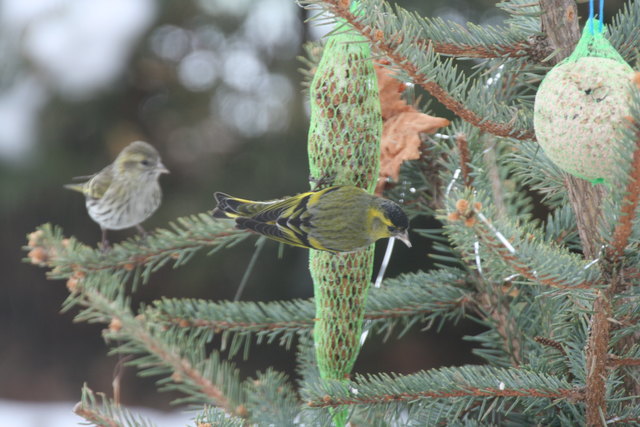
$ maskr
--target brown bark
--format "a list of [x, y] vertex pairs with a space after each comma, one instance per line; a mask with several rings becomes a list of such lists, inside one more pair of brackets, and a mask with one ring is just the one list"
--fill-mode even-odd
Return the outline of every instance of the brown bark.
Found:
[[[587, 374], [585, 391], [586, 409], [586, 420], [588, 427], [601, 426], [603, 417], [606, 417], [606, 364], [610, 331], [608, 319], [611, 312], [610, 298], [613, 284], [609, 288], [599, 293], [593, 307], [594, 313], [591, 318], [590, 333], [586, 350], [586, 368]], [[565, 183], [575, 215], [585, 258], [597, 258], [601, 244], [598, 229], [598, 223], [601, 216], [600, 206], [606, 192], [602, 185], [594, 185], [584, 180], [566, 174]], [[580, 37], [575, 0], [540, 0], [542, 11], [542, 29], [547, 35], [550, 46], [559, 52], [551, 59], [551, 63], [558, 63], [572, 52]]]
[[[598, 226], [601, 202], [607, 193], [604, 185], [594, 185], [584, 180], [565, 173], [565, 184], [568, 190], [569, 198], [575, 213], [579, 233], [585, 258], [597, 258], [602, 243], [599, 239]], [[575, 0], [540, 0], [542, 11], [542, 29], [546, 34], [551, 48], [558, 51], [556, 55], [550, 59], [550, 64], [557, 64], [572, 52], [580, 37], [580, 30], [578, 24], [578, 18]]]

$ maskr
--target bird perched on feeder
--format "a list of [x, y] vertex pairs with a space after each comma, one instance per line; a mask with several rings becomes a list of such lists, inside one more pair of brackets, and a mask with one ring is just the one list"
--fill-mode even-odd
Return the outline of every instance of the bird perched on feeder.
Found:
[[372, 195], [355, 186], [333, 186], [320, 190], [303, 193], [283, 199], [260, 202], [236, 198], [220, 192], [214, 194], [218, 206], [212, 211], [212, 217], [235, 219], [237, 228], [251, 230], [274, 240], [295, 246], [333, 252], [351, 252], [368, 246], [381, 238], [395, 237], [411, 247], [408, 235], [409, 221], [407, 216], [397, 204], [389, 200]]

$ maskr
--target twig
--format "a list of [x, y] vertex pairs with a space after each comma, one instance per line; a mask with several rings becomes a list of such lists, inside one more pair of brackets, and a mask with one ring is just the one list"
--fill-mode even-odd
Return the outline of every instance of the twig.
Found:
[[[591, 320], [591, 327], [587, 350], [586, 368], [587, 372], [586, 384], [587, 422], [588, 426], [600, 426], [602, 414], [606, 414], [606, 371], [607, 365], [611, 365], [611, 359], [607, 354], [610, 338], [610, 324], [609, 319], [612, 315], [613, 310], [611, 301], [622, 286], [624, 272], [618, 266], [619, 261], [623, 256], [631, 235], [637, 207], [640, 199], [640, 130], [637, 123], [631, 123], [636, 132], [636, 147], [633, 154], [625, 195], [622, 201], [618, 222], [614, 230], [613, 237], [607, 252], [607, 258], [611, 267], [609, 286], [598, 295], [593, 308], [594, 314]], [[637, 390], [637, 382], [625, 375], [624, 380], [627, 390]]]
[[[555, 349], [561, 353], [565, 360], [567, 367], [569, 367], [569, 359], [567, 354], [562, 344], [556, 341], [546, 337], [536, 336], [533, 340], [541, 344]], [[571, 383], [574, 379], [573, 374], [569, 368], [567, 376], [567, 381]]]
[[107, 415], [86, 407], [82, 405], [82, 402], [78, 402], [73, 408], [73, 412], [77, 415], [83, 418], [89, 422], [98, 426], [105, 427], [123, 427], [117, 420], [107, 417]]
[[[606, 290], [600, 291], [594, 303], [586, 354], [586, 370], [587, 374], [585, 391], [586, 411], [586, 424], [593, 427], [602, 425], [602, 419], [606, 417], [606, 366], [610, 329], [609, 320], [611, 310], [610, 300], [616, 286], [616, 278], [611, 276], [612, 280]], [[596, 259], [600, 247], [598, 225], [601, 214], [600, 206], [606, 192], [603, 186], [595, 186], [584, 180], [567, 175], [565, 181], [572, 206], [574, 210], [585, 257]], [[577, 8], [574, 0], [540, 0], [543, 30], [547, 33], [552, 48], [560, 51], [553, 59], [553, 64], [561, 61], [572, 51], [580, 36], [577, 19]]]
[[[633, 229], [633, 223], [637, 216], [637, 209], [640, 196], [640, 122], [630, 122], [631, 129], [635, 131], [636, 145], [631, 162], [631, 168], [627, 182], [625, 195], [621, 204], [621, 211], [618, 217], [618, 222], [614, 230], [612, 240], [607, 252], [607, 258], [610, 264], [615, 267], [611, 270], [619, 279], [621, 285], [628, 281], [633, 280], [636, 273], [634, 268], [617, 268], [620, 260], [623, 256]], [[635, 377], [623, 371], [623, 379], [625, 387], [629, 394], [636, 395], [640, 394], [640, 385]], [[619, 341], [615, 346], [617, 350], [621, 351], [637, 342], [639, 334], [632, 334]], [[634, 81], [640, 90], [640, 73], [636, 72], [634, 76]], [[630, 361], [632, 366], [639, 366], [632, 363], [633, 359], [622, 359]], [[622, 285], [618, 290], [612, 289], [613, 293], [621, 291]], [[628, 404], [637, 404], [637, 400]]]
[[533, 389], [515, 389], [481, 388], [470, 387], [466, 390], [448, 391], [426, 391], [410, 393], [387, 394], [383, 395], [361, 397], [353, 396], [346, 398], [334, 398], [327, 395], [319, 400], [313, 400], [308, 402], [309, 407], [319, 407], [323, 408], [347, 405], [356, 405], [379, 404], [402, 401], [407, 402], [412, 402], [422, 398], [434, 398], [479, 397], [532, 397], [556, 399], [567, 399], [579, 401], [583, 399], [582, 391], [573, 389], [558, 389], [553, 391]]
[[494, 58], [528, 58], [535, 62], [539, 62], [552, 53], [543, 41], [535, 37], [529, 39], [517, 42], [511, 45], [492, 45], [486, 46], [480, 45], [458, 44], [448, 43], [431, 40], [419, 39], [415, 40], [415, 44], [427, 48], [430, 44], [435, 52], [443, 55], [467, 58], [483, 58], [487, 59]]
[[536, 275], [533, 270], [530, 269], [519, 260], [516, 256], [512, 254], [499, 242], [486, 232], [483, 235], [483, 239], [486, 245], [497, 253], [506, 263], [510, 265], [513, 270], [521, 275], [525, 278], [543, 285], [560, 289], [586, 289], [593, 288], [596, 284], [588, 282], [583, 282], [572, 286], [562, 284], [551, 278]]
[[[487, 316], [496, 323], [495, 329], [504, 342], [504, 346], [511, 360], [511, 364], [515, 367], [522, 366], [522, 354], [521, 356], [522, 346], [520, 339], [521, 335], [517, 328], [516, 321], [511, 314], [508, 304], [494, 292], [489, 289], [481, 291], [478, 297], [480, 307], [484, 310], [483, 316]], [[482, 278], [478, 278], [478, 283], [483, 283]]]
[[630, 358], [621, 358], [615, 355], [610, 354], [607, 361], [608, 365], [613, 367], [628, 366], [640, 366], [640, 359]]
[[171, 325], [183, 328], [206, 328], [211, 329], [217, 332], [241, 330], [245, 331], [249, 330], [253, 332], [261, 332], [283, 330], [309, 330], [313, 328], [313, 319], [309, 319], [301, 321], [273, 322], [237, 322], [231, 321], [184, 318], [179, 317], [165, 318], [160, 314], [157, 320], [166, 322]]
[[[506, 263], [516, 272], [525, 278], [546, 286], [562, 289], [587, 289], [592, 288], [597, 284], [589, 282], [584, 282], [573, 285], [567, 285], [547, 276], [543, 276], [530, 269], [525, 262], [519, 258], [518, 253], [510, 244], [505, 236], [498, 232], [490, 229], [488, 225], [481, 221], [476, 220], [475, 216], [483, 218], [479, 211], [475, 208], [468, 207], [466, 211], [457, 211], [458, 215], [470, 226], [474, 228], [476, 234], [488, 248], [494, 251]], [[464, 206], [469, 206], [468, 203]]]
[[125, 368], [126, 363], [133, 359], [133, 356], [129, 355], [123, 357], [122, 354], [118, 354], [118, 361], [114, 369], [112, 384], [113, 392], [113, 400], [115, 404], [121, 404], [121, 390], [122, 378], [124, 374]]
[[[482, 316], [486, 316], [494, 321], [496, 330], [504, 342], [504, 346], [510, 357], [513, 366], [520, 366], [522, 362], [521, 351], [522, 347], [517, 330], [516, 324], [512, 316], [510, 316], [510, 309], [491, 289], [491, 285], [486, 283], [483, 277], [479, 273], [474, 281], [479, 287], [476, 311]], [[473, 187], [473, 179], [471, 175], [469, 166], [470, 156], [466, 135], [459, 134], [454, 137], [458, 147], [460, 159], [460, 166], [463, 177], [463, 181], [467, 187]], [[464, 218], [464, 213], [459, 212], [460, 216]], [[476, 222], [473, 218], [470, 223]]]
[[615, 262], [618, 258], [623, 256], [624, 251], [628, 244], [632, 229], [633, 222], [636, 217], [636, 210], [640, 197], [640, 128], [639, 124], [633, 123], [633, 125], [636, 130], [636, 148], [633, 154], [630, 175], [627, 183], [625, 196], [622, 201], [620, 215], [618, 216], [619, 220], [614, 230], [613, 236], [608, 255], [611, 261]]
[[639, 425], [640, 425], [640, 418], [621, 418], [615, 417], [606, 421], [607, 425], [620, 424], [622, 424], [626, 426]]
[[254, 268], [258, 258], [264, 246], [266, 241], [266, 237], [260, 236], [256, 242], [255, 246], [255, 250], [242, 278], [235, 295], [233, 301], [239, 301], [244, 290], [248, 282], [248, 280]]
[[[93, 249], [79, 243], [75, 245], [83, 247], [84, 251], [78, 256], [78, 250], [72, 251], [67, 249], [70, 239], [63, 238], [59, 240], [40, 237], [37, 242], [31, 243], [27, 247], [31, 250], [28, 255], [32, 263], [39, 265], [48, 265], [54, 267], [54, 272], [69, 271], [66, 275], [56, 276], [56, 278], [69, 277], [78, 272], [88, 274], [108, 270], [122, 270], [131, 271], [137, 267], [169, 257], [174, 258], [181, 251], [190, 250], [195, 251], [207, 246], [222, 247], [243, 239], [252, 235], [244, 230], [238, 230], [231, 227], [215, 233], [204, 235], [177, 236], [181, 243], [175, 244], [163, 244], [162, 240], [152, 245], [136, 247], [135, 253], [131, 253], [125, 244], [136, 244], [137, 240], [129, 240], [122, 244], [116, 244], [107, 254], [97, 249]], [[161, 229], [149, 234], [146, 238], [148, 242], [161, 237], [166, 231]], [[43, 233], [40, 228], [32, 234]]]
[[470, 175], [471, 170], [469, 166], [470, 160], [470, 156], [467, 138], [463, 133], [458, 133], [455, 137], [456, 144], [458, 148], [460, 160], [460, 165], [462, 173], [463, 181], [466, 187], [471, 187], [473, 184], [473, 179]]
[[588, 426], [592, 427], [601, 426], [602, 413], [606, 418], [606, 399], [607, 357], [610, 328], [608, 317], [611, 310], [611, 304], [609, 298], [609, 289], [603, 291], [599, 291], [593, 306], [594, 313], [591, 318], [590, 333], [587, 347], [586, 362], [585, 368], [587, 373], [585, 390], [586, 412], [586, 421]]
[[163, 342], [155, 337], [145, 328], [144, 324], [133, 318], [130, 312], [123, 313], [117, 310], [116, 305], [96, 290], [83, 288], [82, 291], [90, 307], [108, 307], [111, 312], [104, 312], [109, 316], [122, 319], [122, 325], [119, 332], [129, 335], [131, 339], [138, 342], [150, 353], [172, 368], [174, 373], [173, 378], [176, 380], [180, 378], [188, 378], [205, 395], [216, 405], [230, 414], [238, 415], [221, 389], [196, 369], [192, 367], [190, 362], [171, 349]]
[[565, 357], [567, 356], [566, 352], [560, 343], [556, 341], [549, 338], [539, 336], [535, 336], [537, 337], [534, 337], [534, 341], [546, 346], [551, 347], [557, 350]]
[[[262, 332], [282, 330], [303, 330], [312, 329], [316, 319], [311, 318], [298, 320], [274, 322], [247, 322], [227, 320], [220, 320], [179, 317], [172, 317], [165, 313], [156, 309], [153, 313], [148, 315], [158, 322], [165, 322], [170, 326], [175, 326], [183, 328], [208, 328], [218, 332], [225, 331], [241, 331]], [[421, 316], [433, 313], [434, 311], [418, 305], [411, 305], [404, 307], [396, 307], [392, 309], [384, 310], [372, 310], [364, 314], [364, 320], [379, 320]], [[462, 307], [475, 304], [475, 302], [469, 295], [446, 302], [440, 301], [437, 305], [445, 308], [449, 306], [453, 308], [458, 307]]]

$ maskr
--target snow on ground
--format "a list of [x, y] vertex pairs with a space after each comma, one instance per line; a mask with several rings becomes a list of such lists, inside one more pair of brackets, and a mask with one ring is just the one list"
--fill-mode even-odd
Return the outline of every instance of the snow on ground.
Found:
[[[4, 400], [0, 400], [0, 427], [67, 427], [81, 425], [84, 420], [73, 413], [72, 409], [77, 402], [61, 402], [39, 403]], [[139, 415], [152, 422], [158, 427], [174, 427], [194, 425], [192, 421], [194, 413], [177, 411], [169, 413], [143, 408], [129, 408], [135, 415]]]

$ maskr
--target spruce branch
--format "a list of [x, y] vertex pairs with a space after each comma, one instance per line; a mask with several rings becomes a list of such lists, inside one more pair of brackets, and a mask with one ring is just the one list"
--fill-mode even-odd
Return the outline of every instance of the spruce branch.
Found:
[[304, 335], [300, 335], [296, 348], [296, 372], [300, 380], [298, 381], [299, 385], [310, 384], [316, 384], [321, 381], [320, 374], [317, 364], [314, 341], [312, 336], [308, 334]]
[[595, 283], [589, 282], [581, 282], [574, 285], [565, 283], [555, 277], [551, 277], [539, 274], [537, 270], [531, 268], [527, 265], [526, 260], [519, 256], [517, 251], [511, 252], [508, 246], [503, 243], [491, 230], [480, 225], [476, 225], [475, 229], [481, 237], [486, 246], [495, 253], [516, 272], [525, 278], [532, 282], [559, 289], [589, 289], [595, 286]]
[[640, 359], [635, 358], [622, 358], [618, 356], [610, 354], [608, 357], [608, 365], [613, 367], [626, 366], [640, 366]]
[[640, 53], [638, 49], [637, 29], [640, 27], [640, 4], [636, 1], [626, 1], [622, 8], [613, 18], [611, 23], [608, 27], [609, 36], [608, 39], [620, 54], [624, 57], [625, 61], [631, 64], [637, 61]]
[[512, 147], [512, 151], [507, 161], [512, 165], [512, 171], [513, 175], [521, 180], [522, 184], [543, 196], [542, 200], [549, 208], [553, 209], [562, 208], [568, 204], [568, 197], [564, 174], [545, 154], [537, 142], [531, 141], [520, 141], [514, 144], [508, 144]]
[[541, 40], [534, 35], [526, 40], [522, 40], [508, 45], [501, 45], [501, 44], [490, 46], [459, 44], [450, 43], [428, 39], [424, 39], [416, 40], [416, 45], [427, 49], [430, 44], [434, 51], [439, 54], [461, 58], [482, 58], [486, 59], [495, 58], [517, 58], [534, 59], [538, 61], [544, 58], [540, 48]]
[[238, 417], [231, 416], [215, 406], [205, 406], [204, 410], [197, 414], [194, 420], [195, 424], [193, 427], [242, 427], [246, 425], [246, 420]]
[[[640, 423], [637, 373], [640, 357], [637, 299], [638, 227], [637, 206], [640, 195], [640, 117], [634, 112], [625, 140], [635, 131], [629, 177], [622, 170], [626, 193], [612, 191], [612, 210], [602, 200], [603, 189], [562, 174], [538, 149], [532, 139], [525, 116], [532, 105], [530, 95], [541, 76], [538, 53], [559, 49], [552, 63], [571, 50], [577, 18], [574, 0], [542, 0], [544, 37], [539, 35], [538, 1], [510, 0], [498, 5], [512, 14], [511, 24], [499, 29], [459, 25], [436, 19], [424, 19], [378, 0], [361, 2], [361, 13], [351, 13], [345, 0], [326, 0], [323, 7], [350, 23], [395, 64], [402, 78], [421, 85], [463, 119], [464, 132], [451, 132], [447, 145], [434, 158], [404, 166], [422, 177], [406, 179], [417, 193], [412, 213], [425, 214], [427, 190], [435, 195], [431, 204], [449, 212], [447, 234], [437, 245], [450, 245], [438, 261], [447, 264], [439, 270], [386, 280], [383, 289], [373, 289], [366, 302], [364, 317], [377, 333], [391, 335], [400, 324], [401, 334], [414, 325], [453, 322], [470, 313], [489, 330], [473, 338], [485, 347], [476, 350], [494, 365], [446, 368], [404, 376], [392, 375], [359, 376], [347, 383], [320, 382], [311, 333], [315, 321], [313, 300], [258, 303], [165, 299], [134, 313], [126, 282], [147, 278], [165, 264], [182, 265], [203, 247], [215, 251], [235, 244], [249, 235], [205, 214], [184, 218], [145, 239], [129, 239], [105, 254], [66, 237], [58, 227], [42, 226], [29, 237], [30, 262], [50, 268], [49, 278], [66, 278], [71, 295], [64, 307], [80, 306], [78, 320], [108, 325], [104, 337], [117, 343], [113, 352], [137, 356], [129, 363], [146, 375], [160, 376], [162, 388], [176, 390], [187, 396], [183, 401], [221, 405], [207, 408], [196, 420], [197, 427], [255, 425], [317, 425], [322, 412], [311, 408], [343, 408], [354, 425], [377, 425], [394, 416], [393, 426], [409, 420], [416, 425], [556, 425], [629, 425]], [[253, 340], [298, 345], [297, 363], [304, 404], [283, 374], [270, 370], [242, 383], [232, 366], [205, 352], [217, 333], [233, 354]], [[613, 46], [623, 46], [628, 57], [634, 57], [640, 13], [640, 2], [629, 3], [610, 28]], [[144, 421], [121, 423], [116, 400], [102, 405], [85, 397], [76, 410], [93, 424], [111, 426], [142, 425]], [[543, 226], [531, 217], [530, 202], [520, 185], [525, 183], [549, 196], [546, 200], [553, 211]], [[452, 59], [489, 58], [477, 69], [495, 80], [494, 84], [459, 73]], [[486, 163], [477, 135], [479, 130], [505, 136]], [[481, 107], [488, 99], [514, 103], [512, 107]], [[610, 219], [611, 236], [602, 237], [602, 218]], [[594, 260], [600, 246], [608, 243], [600, 259]], [[583, 246], [576, 243], [576, 220]], [[526, 113], [505, 117], [515, 108]], [[575, 214], [566, 206], [570, 197]], [[533, 341], [558, 351], [548, 351]]]
[[573, 388], [567, 383], [559, 378], [522, 369], [508, 368], [499, 368], [487, 366], [463, 366], [455, 368], [442, 368], [404, 376], [383, 374], [367, 376], [359, 376], [346, 387], [340, 387], [336, 384], [328, 383], [322, 385], [317, 389], [305, 389], [305, 397], [310, 407], [338, 407], [344, 405], [384, 405], [393, 402], [415, 403], [425, 399], [467, 398], [467, 404], [478, 399], [495, 398], [536, 398], [581, 401], [583, 396], [581, 391]]
[[610, 288], [604, 291], [599, 291], [593, 306], [593, 314], [591, 318], [590, 333], [586, 352], [587, 352], [585, 369], [587, 373], [585, 391], [586, 413], [586, 421], [588, 426], [592, 427], [601, 426], [602, 415], [606, 417], [606, 390], [608, 350], [609, 343], [610, 325], [608, 319], [611, 312], [611, 304], [609, 299], [611, 293]]
[[545, 223], [545, 237], [548, 241], [553, 242], [558, 245], [567, 247], [574, 250], [578, 250], [579, 248], [578, 234], [573, 211], [569, 205], [566, 204], [549, 213]]
[[[608, 351], [611, 344], [611, 319], [614, 319], [615, 303], [620, 301], [615, 298], [625, 287], [625, 278], [626, 272], [620, 263], [629, 244], [640, 196], [640, 128], [638, 120], [640, 116], [640, 91], [635, 86], [632, 90], [630, 106], [631, 113], [629, 126], [622, 130], [623, 142], [632, 143], [633, 151], [631, 158], [630, 167], [626, 170], [627, 178], [626, 192], [622, 198], [620, 210], [607, 253], [608, 286], [600, 292], [594, 303], [591, 327], [587, 348], [586, 369], [587, 373], [586, 384], [587, 422], [588, 426], [597, 426], [601, 424], [601, 418], [607, 414], [607, 408], [606, 387]], [[623, 378], [627, 390], [637, 392], [638, 387], [637, 381], [625, 374]], [[621, 341], [618, 345], [625, 343]]]
[[[563, 357], [567, 365], [570, 366], [570, 360], [566, 351], [561, 343], [546, 337], [536, 336], [533, 340], [537, 342], [548, 347], [556, 349]], [[567, 382], [573, 382], [574, 378], [573, 374], [570, 369], [567, 378]]]
[[[607, 357], [610, 338], [610, 326], [609, 321], [612, 311], [611, 300], [620, 281], [619, 271], [614, 271], [609, 279], [607, 288], [599, 291], [593, 306], [587, 349], [585, 370], [587, 374], [585, 391], [586, 411], [586, 425], [591, 426], [600, 426], [607, 413], [606, 401]], [[575, 212], [584, 254], [588, 258], [596, 258], [599, 250], [600, 243], [599, 223], [602, 216], [601, 207], [607, 191], [603, 186], [595, 186], [583, 180], [566, 175], [566, 183], [570, 200]], [[554, 59], [556, 63], [563, 59], [572, 51], [580, 36], [578, 26], [575, 2], [571, 0], [541, 0], [543, 29], [547, 32], [553, 47], [561, 51]], [[633, 218], [630, 212], [625, 218], [621, 218], [614, 232], [615, 239], [613, 249], [608, 252], [610, 256], [619, 257], [626, 246], [630, 234], [626, 221]], [[635, 202], [629, 198], [622, 208], [627, 210]], [[630, 185], [635, 181], [629, 180]]]
[[[638, 301], [637, 270], [638, 261], [636, 251], [634, 251], [638, 243], [637, 226], [637, 208], [640, 189], [639, 179], [640, 121], [640, 72], [635, 72], [629, 98], [629, 115], [619, 130], [619, 145], [616, 152], [622, 166], [618, 172], [616, 181], [627, 185], [620, 185], [612, 189], [614, 204], [608, 209], [603, 209], [609, 224], [613, 225], [613, 232], [605, 238], [609, 244], [604, 257], [612, 278], [610, 287], [612, 310], [608, 319], [611, 324], [610, 344], [616, 353], [627, 358], [638, 358], [637, 354], [627, 352], [637, 344], [640, 337], [638, 325]], [[633, 402], [637, 404], [640, 393], [640, 385], [636, 368], [623, 369], [621, 373], [628, 394], [637, 396]], [[636, 5], [635, 12], [640, 12]]]
[[[213, 334], [222, 333], [224, 343], [231, 337], [230, 353], [235, 354], [242, 344], [248, 346], [248, 337], [256, 335], [258, 343], [265, 341], [269, 343], [279, 340], [280, 344], [288, 347], [296, 335], [309, 333], [314, 326], [315, 304], [314, 299], [304, 300], [280, 301], [267, 303], [255, 302], [217, 302], [189, 299], [162, 299], [146, 309], [145, 317], [164, 328], [174, 328], [188, 330], [195, 328], [209, 331], [202, 339], [209, 340]], [[422, 272], [402, 275], [393, 279], [387, 279], [382, 287], [372, 289], [366, 304], [364, 319], [369, 320], [373, 331], [379, 333], [390, 333], [399, 322], [403, 325], [401, 334], [417, 322], [431, 324], [437, 320], [457, 320], [478, 303], [473, 292], [465, 288], [465, 277], [463, 272], [453, 269], [443, 269], [426, 273]]]
[[599, 272], [595, 264], [579, 261], [578, 257], [559, 247], [553, 247], [539, 239], [535, 239], [534, 229], [526, 233], [512, 224], [505, 218], [492, 223], [482, 212], [482, 203], [463, 199], [459, 199], [452, 214], [447, 218], [451, 221], [463, 221], [464, 225], [472, 230], [484, 245], [503, 260], [512, 270], [532, 282], [553, 288], [562, 289], [591, 289], [598, 285]]
[[255, 379], [249, 379], [247, 387], [248, 393], [247, 404], [249, 412], [253, 414], [260, 414], [260, 425], [280, 426], [284, 427], [297, 425], [294, 421], [300, 410], [300, 402], [286, 375], [270, 369], [263, 373], [259, 373]]
[[470, 187], [473, 185], [473, 177], [470, 176], [471, 170], [469, 165], [470, 161], [470, 156], [467, 138], [465, 134], [459, 133], [454, 136], [459, 153], [460, 163], [460, 167], [462, 172], [463, 182], [465, 186]]
[[212, 219], [210, 215], [205, 213], [181, 218], [169, 224], [170, 229], [158, 229], [141, 238], [135, 237], [115, 245], [107, 252], [91, 248], [79, 242], [74, 238], [64, 238], [61, 228], [46, 224], [39, 227], [29, 235], [28, 257], [31, 262], [52, 267], [49, 277], [53, 279], [69, 278], [78, 273], [87, 274], [103, 271], [118, 271], [124, 274], [131, 273], [139, 267], [143, 267], [142, 276], [148, 278], [151, 273], [169, 262], [173, 262], [175, 267], [185, 264], [198, 250], [207, 247], [211, 248], [209, 254], [234, 245], [251, 235], [245, 231], [235, 229], [229, 221]]
[[107, 415], [99, 412], [94, 408], [89, 408], [82, 406], [77, 405], [73, 408], [73, 412], [77, 415], [83, 418], [92, 425], [103, 427], [120, 427], [124, 424], [119, 423], [115, 420], [111, 418]]
[[[63, 239], [61, 230], [45, 225], [29, 236], [30, 261], [52, 268], [54, 272], [51, 276], [69, 278], [67, 285], [71, 293], [64, 306], [67, 309], [74, 305], [84, 307], [75, 320], [110, 325], [104, 335], [107, 340], [112, 339], [119, 344], [115, 347], [114, 352], [139, 356], [127, 364], [138, 366], [142, 375], [168, 376], [174, 382], [164, 387], [177, 389], [189, 397], [183, 400], [216, 404], [231, 415], [246, 415], [241, 403], [238, 374], [229, 363], [220, 361], [216, 352], [206, 359], [198, 352], [185, 354], [184, 349], [191, 348], [198, 349], [202, 343], [170, 334], [145, 319], [144, 315], [136, 316], [131, 310], [131, 300], [125, 293], [126, 287], [122, 284], [123, 277], [116, 268], [95, 268], [86, 273], [72, 261], [74, 257], [93, 256], [94, 251], [72, 239]], [[166, 242], [185, 239], [183, 235], [161, 230], [158, 235], [172, 235]], [[197, 223], [208, 229], [213, 224], [208, 219]], [[141, 251], [139, 247], [130, 247], [132, 251]], [[107, 265], [118, 266], [122, 264], [112, 262]], [[160, 246], [162, 238], [156, 237]]]
[[[398, 16], [415, 17], [416, 26], [419, 30], [416, 36], [412, 37], [411, 41], [417, 48], [426, 49], [430, 46], [438, 54], [463, 58], [474, 58], [493, 59], [497, 58], [522, 59], [535, 63], [540, 62], [552, 53], [550, 49], [539, 34], [528, 32], [522, 26], [512, 25], [495, 27], [491, 26], [480, 26], [469, 23], [462, 25], [456, 22], [436, 17], [423, 17], [411, 13], [396, 5], [393, 12], [390, 8], [385, 8], [383, 14], [394, 13]], [[516, 9], [528, 8], [525, 14], [531, 16], [539, 15], [538, 3], [528, 5], [518, 5], [510, 9], [502, 7], [512, 14], [517, 14]], [[379, 1], [368, 8], [365, 4], [366, 11], [382, 8], [386, 5]]]
[[182, 356], [181, 348], [189, 348], [184, 344], [172, 343], [167, 334], [162, 335], [162, 330], [156, 326], [149, 324], [143, 316], [137, 316], [107, 298], [94, 288], [83, 286], [81, 291], [91, 312], [82, 314], [81, 319], [90, 319], [90, 313], [95, 319], [96, 313], [103, 318], [117, 319], [117, 323], [110, 322], [110, 327], [105, 333], [105, 338], [121, 343], [113, 351], [123, 354], [130, 354], [140, 356], [127, 364], [138, 366], [144, 375], [170, 375], [172, 381], [176, 383], [181, 391], [192, 396], [189, 400], [214, 404], [232, 415], [242, 414], [242, 408], [236, 405], [230, 395], [233, 384], [238, 384], [237, 374], [227, 362], [221, 362], [216, 356], [203, 360], [189, 360]]
[[423, 398], [433, 398], [437, 399], [444, 398], [475, 397], [531, 397], [557, 399], [561, 398], [578, 400], [579, 395], [574, 389], [563, 389], [551, 391], [542, 390], [538, 390], [530, 388], [521, 390], [513, 389], [487, 388], [468, 387], [464, 390], [448, 391], [434, 390], [436, 391], [404, 392], [397, 394], [387, 394], [375, 396], [363, 396], [359, 395], [348, 398], [330, 397], [328, 395], [319, 400], [312, 400], [307, 404], [311, 407], [337, 407], [345, 405], [361, 405], [386, 403], [394, 401], [398, 401], [411, 402]]
[[567, 357], [567, 354], [561, 343], [558, 342], [549, 338], [538, 336], [537, 336], [533, 338], [537, 342], [548, 347], [549, 347], [553, 348], [557, 350], [565, 357]]
[[635, 135], [635, 148], [633, 152], [625, 193], [621, 205], [621, 211], [618, 217], [619, 219], [614, 229], [613, 236], [607, 254], [609, 259], [614, 262], [618, 259], [623, 256], [624, 252], [628, 245], [633, 229], [633, 223], [637, 215], [637, 209], [640, 198], [640, 122], [633, 119], [640, 116], [640, 72], [636, 74], [638, 81], [638, 88], [633, 88], [631, 105], [632, 109], [631, 122], [628, 129]]
[[615, 417], [608, 420], [606, 420], [606, 424], [609, 425], [613, 425], [620, 424], [625, 426], [636, 425], [640, 424], [640, 417]]
[[[371, 10], [352, 13], [349, 8], [349, 3], [338, 0], [329, 0], [317, 1], [313, 0], [306, 3], [316, 3], [335, 16], [345, 21], [366, 38], [398, 68], [404, 72], [413, 83], [422, 87], [451, 111], [464, 120], [483, 131], [502, 137], [510, 137], [522, 140], [536, 139], [533, 131], [529, 129], [518, 129], [511, 123], [500, 123], [491, 121], [466, 107], [463, 102], [435, 80], [442, 76], [448, 76], [457, 72], [449, 61], [439, 65], [439, 58], [431, 43], [427, 49], [416, 49], [413, 38], [400, 35], [416, 27], [412, 23], [415, 18], [399, 8], [397, 17], [389, 8], [384, 14]], [[460, 74], [448, 80], [450, 86], [453, 81], [468, 86], [468, 81]], [[463, 92], [459, 87], [454, 90], [458, 93]], [[360, 7], [371, 7], [365, 3]], [[410, 58], [408, 50], [412, 53]]]
[[[491, 292], [486, 286], [482, 286], [483, 290], [479, 294], [478, 298], [480, 301], [479, 307], [480, 315], [491, 320], [494, 324], [495, 330], [500, 337], [503, 343], [503, 347], [508, 355], [512, 366], [519, 367], [522, 363], [522, 345], [520, 339], [520, 333], [513, 315], [510, 311], [508, 303], [495, 292]], [[477, 283], [484, 283], [480, 278]]]
[[76, 404], [73, 409], [74, 413], [93, 425], [104, 427], [123, 427], [127, 426], [136, 427], [151, 427], [155, 425], [152, 422], [138, 416], [134, 415], [129, 411], [101, 393], [96, 394], [85, 384], [82, 389], [81, 401]]
[[[491, 273], [491, 277], [484, 276], [478, 263], [482, 259], [468, 252], [468, 237], [463, 237], [456, 232], [451, 234], [454, 238], [452, 243], [463, 252], [464, 261], [468, 264], [469, 276], [469, 282], [475, 284], [477, 291], [475, 298], [477, 304], [471, 308], [482, 319], [484, 323], [490, 325], [500, 339], [499, 344], [491, 340], [477, 339], [485, 345], [507, 355], [508, 359], [498, 361], [494, 354], [484, 353], [486, 358], [494, 363], [518, 366], [522, 365], [523, 349], [521, 334], [516, 315], [512, 311], [510, 305], [510, 298], [506, 298], [506, 294], [501, 288], [505, 282], [502, 278], [498, 279], [495, 273]], [[478, 171], [474, 181], [474, 188], [465, 185], [464, 192], [475, 192], [479, 188], [489, 185], [493, 188], [502, 186], [501, 175], [498, 169], [503, 164], [499, 161], [501, 153], [495, 145], [488, 150], [482, 150], [481, 139], [476, 133], [471, 140], [465, 137], [461, 145], [456, 137], [462, 133], [457, 131], [455, 139], [459, 154], [457, 161], [454, 157], [444, 159], [449, 163], [448, 169], [463, 170], [461, 165], [467, 164], [471, 170]], [[475, 218], [466, 218], [458, 212], [453, 212], [448, 215], [447, 219], [455, 221], [462, 220], [467, 227], [475, 222]], [[502, 203], [512, 202], [514, 198], [506, 195], [501, 189], [499, 198]], [[473, 159], [477, 165], [473, 164], [469, 150], [470, 141], [474, 143]], [[487, 151], [491, 151], [492, 155], [489, 167], [485, 166]], [[478, 172], [488, 170], [495, 173], [489, 173], [489, 178]], [[514, 272], [510, 271], [504, 276], [512, 276]]]

